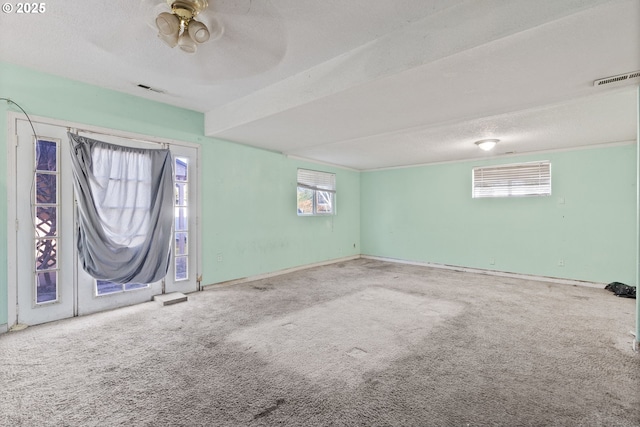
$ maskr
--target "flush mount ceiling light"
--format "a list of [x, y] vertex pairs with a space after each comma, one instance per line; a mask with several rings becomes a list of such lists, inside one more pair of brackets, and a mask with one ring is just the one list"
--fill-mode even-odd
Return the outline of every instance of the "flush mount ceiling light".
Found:
[[194, 19], [208, 8], [208, 0], [165, 0], [171, 9], [171, 12], [163, 12], [157, 15], [155, 19], [155, 25], [158, 30], [158, 37], [171, 48], [178, 46], [184, 51], [188, 53], [195, 53], [199, 44], [206, 42], [211, 38], [216, 39], [222, 35], [222, 29], [218, 22], [214, 19], [210, 20], [209, 27], [204, 23]]
[[500, 140], [498, 139], [484, 139], [482, 140], [476, 141], [475, 144], [481, 149], [485, 151], [489, 151], [493, 149]]

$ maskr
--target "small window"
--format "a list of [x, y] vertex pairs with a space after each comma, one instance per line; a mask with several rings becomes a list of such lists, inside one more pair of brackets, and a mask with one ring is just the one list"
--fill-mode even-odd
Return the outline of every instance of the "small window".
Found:
[[472, 184], [472, 198], [497, 197], [545, 196], [551, 195], [551, 165], [549, 161], [534, 162], [486, 167], [477, 167], [473, 169]]
[[335, 178], [336, 174], [302, 169], [298, 169], [297, 174], [297, 213], [302, 216], [311, 215], [330, 215], [335, 214], [335, 195], [336, 191]]

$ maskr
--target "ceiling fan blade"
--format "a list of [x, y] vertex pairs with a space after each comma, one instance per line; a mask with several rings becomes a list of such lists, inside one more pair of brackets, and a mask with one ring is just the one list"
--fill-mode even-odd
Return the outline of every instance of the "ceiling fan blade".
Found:
[[156, 18], [160, 13], [165, 12], [172, 12], [169, 6], [165, 0], [141, 0], [139, 7], [139, 12], [142, 17], [147, 25], [152, 29], [157, 30], [156, 21], [155, 23]]
[[274, 11], [264, 10], [257, 10], [248, 15], [222, 16], [224, 20], [224, 35], [216, 42], [203, 43], [200, 47], [199, 55], [192, 60], [199, 65], [193, 70], [191, 75], [199, 80], [218, 79], [222, 80], [240, 78], [258, 74], [274, 67], [282, 61], [286, 52], [287, 46], [286, 32], [281, 18]]
[[218, 40], [222, 37], [224, 32], [224, 28], [223, 24], [221, 20], [215, 12], [210, 7], [206, 10], [197, 15], [196, 20], [201, 22], [206, 25], [210, 33], [210, 37], [209, 42]]
[[247, 14], [251, 11], [252, 7], [252, 0], [209, 0], [209, 10], [213, 10], [214, 12], [219, 13], [231, 15], [243, 15]]

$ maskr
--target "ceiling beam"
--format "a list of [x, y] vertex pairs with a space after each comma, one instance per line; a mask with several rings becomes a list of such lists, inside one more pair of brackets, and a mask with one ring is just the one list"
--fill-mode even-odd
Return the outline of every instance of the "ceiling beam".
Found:
[[424, 18], [410, 23], [402, 28], [272, 85], [205, 113], [205, 135], [214, 137], [226, 131], [318, 100], [366, 83], [394, 75], [503, 39], [539, 26], [612, 1], [608, 0], [573, 0], [569, 1], [545, 0], [510, 0], [483, 2], [458, 0], [450, 6]]

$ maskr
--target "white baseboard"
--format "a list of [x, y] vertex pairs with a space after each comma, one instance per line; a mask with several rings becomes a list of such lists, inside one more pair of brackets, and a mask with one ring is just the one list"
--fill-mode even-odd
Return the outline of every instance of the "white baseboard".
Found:
[[8, 332], [8, 325], [6, 324], [0, 324], [0, 334], [2, 334]]
[[267, 273], [205, 285], [201, 288], [204, 290], [221, 286], [229, 286], [242, 283], [269, 278], [297, 271], [362, 258], [402, 264], [412, 265], [466, 272], [496, 276], [553, 283], [589, 287], [602, 289], [606, 285], [602, 283], [577, 280], [525, 274], [505, 272], [500, 271], [466, 267], [426, 262], [411, 261], [393, 258], [365, 255], [356, 255], [310, 264], [299, 266]]
[[341, 258], [333, 259], [321, 262], [303, 265], [299, 266], [257, 275], [221, 282], [211, 284], [202, 286], [202, 290], [205, 290], [223, 286], [229, 286], [252, 281], [265, 279], [282, 275], [302, 270], [348, 261], [360, 258], [360, 255], [350, 256]]
[[504, 277], [562, 284], [582, 286], [603, 289], [605, 284], [601, 283], [568, 279], [533, 275], [505, 272], [493, 270], [480, 269], [425, 262], [408, 261], [399, 259], [365, 255], [361, 255], [361, 258], [404, 264], [451, 270]]

